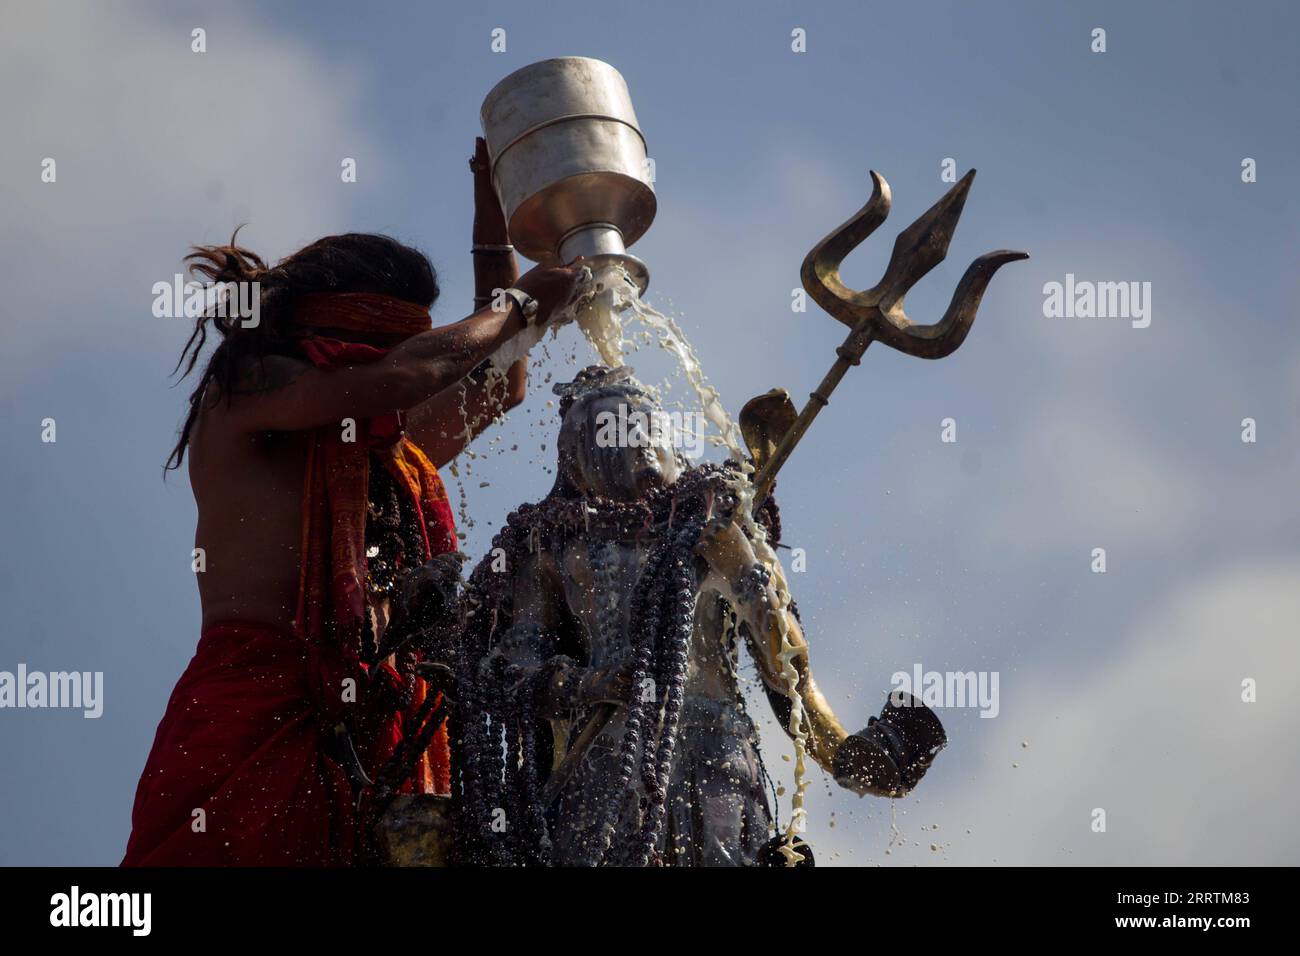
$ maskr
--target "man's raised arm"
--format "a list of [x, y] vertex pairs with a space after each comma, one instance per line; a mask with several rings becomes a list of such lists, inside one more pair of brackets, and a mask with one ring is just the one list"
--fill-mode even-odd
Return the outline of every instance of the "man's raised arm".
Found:
[[[411, 336], [374, 361], [327, 371], [288, 357], [267, 357], [265, 378], [270, 388], [233, 395], [229, 407], [232, 423], [245, 431], [282, 431], [305, 430], [351, 418], [359, 419], [414, 407], [460, 382], [481, 362], [527, 326], [528, 321], [510, 297], [507, 311], [495, 311], [491, 306], [480, 309], [462, 321]], [[519, 288], [538, 301], [537, 322], [546, 322], [553, 311], [568, 301], [578, 274], [577, 268], [537, 268], [520, 279]]]

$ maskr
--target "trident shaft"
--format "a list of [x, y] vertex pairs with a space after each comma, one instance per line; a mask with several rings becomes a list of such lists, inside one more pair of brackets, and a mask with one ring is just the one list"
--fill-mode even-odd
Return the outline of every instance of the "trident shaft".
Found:
[[972, 326], [980, 301], [993, 275], [1004, 263], [1029, 258], [1025, 252], [1001, 250], [978, 257], [966, 270], [941, 321], [932, 325], [916, 325], [903, 311], [905, 293], [944, 259], [975, 175], [973, 169], [938, 202], [899, 235], [883, 278], [871, 289], [858, 293], [845, 286], [838, 271], [843, 259], [883, 223], [891, 208], [891, 190], [882, 176], [872, 170], [873, 193], [864, 207], [810, 250], [801, 267], [801, 281], [805, 290], [823, 309], [852, 329], [837, 351], [837, 359], [794, 422], [783, 433], [775, 448], [761, 460], [754, 482], [756, 503], [767, 496], [775, 477], [849, 368], [857, 365], [873, 340], [913, 356], [934, 359], [945, 357], [961, 345]]

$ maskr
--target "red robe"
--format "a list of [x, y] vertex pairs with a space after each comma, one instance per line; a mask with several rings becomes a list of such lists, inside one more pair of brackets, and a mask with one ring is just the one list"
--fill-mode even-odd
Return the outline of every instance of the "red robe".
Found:
[[[335, 726], [346, 719], [355, 749], [372, 780], [401, 742], [427, 692], [422, 680], [415, 678], [413, 699], [404, 707], [395, 693], [403, 681], [387, 663], [374, 675], [356, 658], [353, 641], [334, 636], [355, 634], [364, 613], [365, 550], [364, 531], [371, 452], [375, 452], [410, 498], [424, 528], [425, 558], [456, 548], [454, 518], [435, 466], [402, 434], [400, 414], [360, 422], [355, 442], [342, 442], [338, 426], [319, 429], [311, 446], [305, 471], [301, 580], [297, 621], [293, 631], [238, 621], [206, 628], [193, 658], [171, 695], [137, 790], [124, 866], [217, 865], [348, 865], [366, 861], [371, 818], [368, 787], [356, 796], [342, 766], [331, 755]], [[406, 792], [449, 792], [449, 751], [445, 722], [401, 789]], [[304, 352], [315, 365], [326, 369], [377, 359], [385, 352], [365, 345], [318, 338], [304, 340]], [[355, 700], [345, 700], [346, 687], [355, 687]]]

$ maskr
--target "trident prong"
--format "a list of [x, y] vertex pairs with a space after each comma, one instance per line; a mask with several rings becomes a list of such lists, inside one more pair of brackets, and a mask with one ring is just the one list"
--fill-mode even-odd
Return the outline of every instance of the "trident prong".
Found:
[[1029, 258], [1026, 253], [1002, 249], [979, 257], [966, 270], [941, 321], [931, 325], [916, 325], [906, 314], [902, 305], [907, 291], [944, 259], [975, 175], [973, 168], [939, 201], [897, 236], [890, 261], [880, 282], [862, 293], [845, 287], [838, 270], [845, 257], [875, 231], [888, 216], [891, 205], [891, 190], [882, 176], [872, 170], [873, 195], [857, 213], [817, 244], [806, 257], [800, 271], [802, 286], [821, 307], [853, 330], [837, 350], [838, 358], [793, 424], [787, 429], [775, 449], [759, 466], [754, 482], [756, 502], [765, 498], [777, 473], [850, 366], [856, 366], [873, 339], [912, 356], [935, 359], [949, 355], [961, 345], [970, 330], [983, 295], [993, 275], [1004, 263]]

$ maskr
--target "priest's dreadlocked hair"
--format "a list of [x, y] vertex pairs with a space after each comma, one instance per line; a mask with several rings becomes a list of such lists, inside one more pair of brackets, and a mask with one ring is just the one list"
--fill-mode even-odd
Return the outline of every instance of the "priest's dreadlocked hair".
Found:
[[180, 467], [202, 404], [241, 393], [256, 392], [270, 387], [259, 361], [251, 370], [246, 359], [262, 359], [270, 355], [299, 355], [288, 321], [300, 296], [322, 292], [360, 292], [387, 295], [430, 308], [440, 294], [436, 272], [424, 254], [385, 235], [353, 233], [324, 237], [269, 267], [259, 255], [237, 245], [238, 228], [227, 245], [196, 246], [186, 258], [191, 272], [215, 283], [258, 283], [260, 290], [258, 324], [247, 329], [229, 307], [219, 316], [215, 307], [199, 317], [173, 372], [183, 369], [181, 380], [194, 370], [212, 328], [221, 336], [189, 398], [187, 415], [164, 471]]

